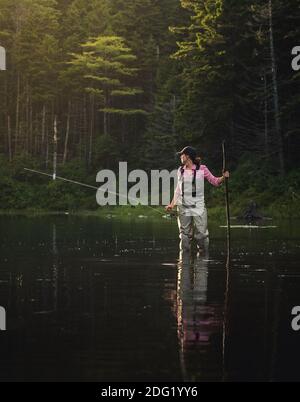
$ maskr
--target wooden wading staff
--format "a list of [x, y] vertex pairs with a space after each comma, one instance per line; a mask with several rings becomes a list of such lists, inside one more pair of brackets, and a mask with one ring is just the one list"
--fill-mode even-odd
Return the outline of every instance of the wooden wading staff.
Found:
[[[229, 192], [228, 179], [229, 178], [225, 177], [225, 192], [226, 208], [227, 230], [227, 250], [226, 273], [226, 283], [225, 292], [224, 307], [223, 330], [222, 349], [223, 371], [223, 381], [227, 381], [227, 368], [229, 363], [228, 360], [228, 349], [229, 325], [229, 321], [230, 307], [229, 298], [231, 291], [230, 287], [231, 283], [230, 272], [231, 274], [230, 265], [230, 245], [231, 241], [230, 230], [230, 217], [229, 196]], [[222, 144], [223, 156], [223, 175], [226, 170], [226, 162], [225, 139]]]
[[[225, 193], [226, 209], [227, 229], [227, 268], [229, 267], [230, 255], [230, 242], [231, 238], [230, 231], [230, 215], [229, 196], [229, 192], [228, 179], [229, 178], [225, 177]], [[224, 140], [222, 144], [223, 156], [223, 174], [225, 173], [226, 169], [226, 157], [225, 142]]]

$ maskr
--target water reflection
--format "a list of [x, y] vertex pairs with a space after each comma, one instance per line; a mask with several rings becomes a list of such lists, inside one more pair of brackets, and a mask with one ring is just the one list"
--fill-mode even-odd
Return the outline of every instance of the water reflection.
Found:
[[[220, 365], [221, 353], [220, 343], [222, 327], [222, 307], [215, 303], [210, 302], [208, 298], [208, 286], [209, 250], [207, 246], [204, 251], [203, 255], [192, 256], [187, 252], [180, 252], [178, 265], [177, 286], [177, 322], [179, 345], [180, 360], [184, 381], [199, 381], [215, 379]], [[212, 350], [216, 351], [207, 365], [207, 356]]]
[[300, 304], [299, 243], [294, 232], [281, 228], [281, 233], [237, 233], [233, 240], [232, 261], [226, 281], [226, 254], [224, 238], [215, 235], [210, 243], [210, 250], [201, 255], [178, 254], [177, 228], [170, 223], [118, 223], [96, 220], [43, 218], [18, 220], [10, 219], [0, 221], [1, 252], [0, 257], [0, 304], [7, 308], [7, 333], [1, 334], [0, 351], [0, 379], [22, 380], [159, 381], [185, 380], [189, 381], [222, 380], [229, 381], [274, 380], [299, 380], [299, 334], [291, 330], [291, 308]]
[[38, 275], [35, 275], [30, 279], [33, 280], [32, 287], [32, 291], [31, 296], [26, 297], [26, 308], [36, 315], [48, 315], [56, 313], [58, 309], [59, 274], [59, 253], [57, 243], [57, 227], [55, 223], [50, 226], [51, 230], [51, 241], [50, 258], [49, 260], [50, 266], [40, 271]]

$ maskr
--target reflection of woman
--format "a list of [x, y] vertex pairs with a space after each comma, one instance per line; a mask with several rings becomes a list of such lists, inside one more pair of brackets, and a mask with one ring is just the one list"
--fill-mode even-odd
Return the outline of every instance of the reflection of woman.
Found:
[[[177, 319], [178, 337], [180, 345], [180, 359], [183, 376], [185, 381], [205, 380], [205, 376], [209, 375], [209, 370], [213, 367], [217, 371], [219, 357], [215, 353], [211, 354], [211, 348], [215, 341], [215, 335], [220, 333], [222, 322], [222, 312], [219, 306], [215, 304], [209, 304], [207, 295], [208, 281], [208, 270], [209, 256], [207, 251], [205, 257], [196, 257], [192, 262], [188, 254], [181, 252], [179, 257], [177, 283]], [[194, 378], [201, 373], [202, 378]], [[208, 360], [210, 364], [206, 367]]]
[[213, 186], [220, 186], [229, 175], [228, 171], [224, 172], [223, 177], [214, 177], [206, 166], [201, 164], [201, 159], [197, 157], [197, 153], [195, 149], [188, 146], [178, 153], [180, 155], [182, 166], [178, 171], [178, 182], [172, 202], [165, 209], [172, 210], [177, 204], [178, 210], [178, 223], [181, 241], [180, 246], [180, 250], [189, 250], [193, 234], [193, 229], [195, 230], [194, 237], [197, 242], [198, 249], [208, 244], [207, 213], [204, 198], [204, 179], [208, 180]]
[[177, 297], [178, 305], [180, 308], [178, 317], [181, 335], [181, 341], [185, 343], [199, 340], [200, 338], [199, 332], [201, 323], [199, 313], [201, 310], [201, 305], [205, 304], [207, 299], [207, 292], [208, 262], [207, 255], [205, 260], [199, 257], [195, 259], [191, 264], [188, 255], [182, 254], [180, 260], [179, 259], [177, 281]]

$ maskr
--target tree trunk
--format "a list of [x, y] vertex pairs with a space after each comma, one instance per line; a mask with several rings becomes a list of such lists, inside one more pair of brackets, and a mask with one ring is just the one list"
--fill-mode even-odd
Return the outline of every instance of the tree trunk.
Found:
[[44, 155], [45, 155], [44, 149], [45, 141], [45, 133], [46, 117], [46, 106], [44, 103], [42, 113], [42, 135], [41, 154]]
[[172, 129], [173, 141], [177, 140], [176, 135], [176, 123], [175, 125], [176, 118], [176, 95], [172, 95], [171, 101], [172, 115]]
[[10, 115], [8, 115], [7, 118], [7, 125], [8, 141], [8, 150], [9, 160], [11, 163], [12, 159], [12, 151], [11, 134], [11, 122]]
[[45, 134], [46, 118], [46, 105], [43, 105], [42, 120], [42, 146], [44, 145], [45, 141]]
[[121, 115], [121, 129], [122, 139], [122, 143], [125, 144], [125, 139], [126, 141], [125, 134], [125, 123], [124, 116]]
[[281, 128], [280, 111], [278, 91], [277, 72], [277, 65], [275, 57], [274, 41], [273, 28], [273, 15], [272, 0], [269, 0], [269, 22], [270, 44], [270, 51], [272, 74], [273, 91], [273, 95], [275, 118], [275, 127], [277, 140], [278, 144], [279, 164], [280, 170], [280, 174], [284, 176], [285, 170], [284, 155], [283, 142]]
[[70, 129], [70, 124], [71, 106], [71, 101], [69, 101], [68, 104], [68, 108], [67, 123], [66, 132], [64, 148], [63, 163], [64, 164], [65, 164], [67, 160], [68, 150], [69, 135]]
[[91, 115], [90, 116], [90, 129], [89, 146], [88, 165], [89, 169], [91, 167], [92, 161], [92, 154], [93, 144], [94, 126], [94, 95], [91, 95], [90, 100]]
[[26, 152], [29, 156], [29, 129], [30, 123], [29, 125], [30, 115], [30, 101], [29, 84], [27, 79], [26, 86]]
[[5, 77], [5, 110], [6, 114], [7, 130], [7, 139], [8, 143], [7, 144], [7, 148], [9, 160], [11, 163], [12, 159], [12, 147], [11, 128], [11, 120], [9, 112], [8, 90], [8, 85], [7, 74]]
[[34, 130], [35, 134], [34, 143], [34, 154], [37, 155], [39, 146], [38, 141], [38, 137], [37, 132], [39, 131], [37, 125], [37, 113], [35, 113], [34, 124]]
[[33, 111], [32, 102], [32, 98], [30, 95], [30, 105], [29, 122], [29, 136], [30, 150], [31, 156], [33, 153]]
[[84, 95], [83, 104], [83, 126], [84, 144], [84, 156], [85, 164], [88, 165], [88, 144], [87, 146], [88, 138], [88, 129], [87, 120], [88, 122], [87, 115], [87, 103], [86, 94]]
[[46, 128], [46, 147], [45, 164], [46, 170], [48, 169], [49, 161], [49, 134], [48, 130], [49, 130], [47, 126]]
[[57, 168], [57, 145], [58, 141], [57, 132], [57, 117], [55, 114], [54, 121], [54, 128], [53, 145], [53, 180], [56, 180]]
[[[107, 136], [108, 134], [108, 125], [107, 112], [104, 111], [103, 114], [103, 119], [104, 135]], [[106, 104], [106, 100], [105, 103]], [[106, 107], [106, 105], [104, 106]]]
[[[104, 135], [107, 136], [109, 135], [109, 118], [108, 113], [104, 111], [103, 113], [104, 113], [103, 117], [104, 121], [103, 125], [104, 127]], [[104, 98], [104, 108], [108, 108], [109, 107], [109, 103], [108, 92], [106, 88]]]
[[82, 159], [82, 130], [83, 122], [82, 124], [83, 119], [82, 114], [82, 104], [81, 100], [78, 100], [78, 104], [77, 106], [79, 107], [78, 118], [78, 122], [79, 140], [79, 156], [80, 162]]
[[270, 156], [269, 155], [269, 148], [268, 129], [268, 102], [267, 83], [267, 76], [265, 70], [264, 72], [264, 102], [265, 106], [264, 115], [264, 152], [266, 157]]
[[20, 74], [18, 71], [17, 78], [17, 90], [16, 109], [16, 118], [15, 137], [15, 154], [16, 154], [18, 150], [19, 132], [19, 122], [20, 104]]

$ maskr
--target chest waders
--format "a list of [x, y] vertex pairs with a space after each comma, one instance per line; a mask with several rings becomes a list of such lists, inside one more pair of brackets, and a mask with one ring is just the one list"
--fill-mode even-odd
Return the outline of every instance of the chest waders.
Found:
[[[178, 206], [178, 222], [180, 242], [180, 251], [186, 251], [190, 250], [191, 246], [191, 242], [193, 238], [196, 240], [198, 250], [203, 249], [208, 252], [209, 237], [209, 233], [207, 227], [207, 211], [205, 206], [202, 213], [200, 214], [195, 213], [197, 207], [196, 203], [191, 205], [185, 204], [184, 200], [185, 192], [184, 173], [185, 171], [183, 167], [180, 169], [182, 181], [182, 205]], [[196, 183], [197, 173], [200, 169], [200, 165], [197, 165], [196, 169], [193, 169], [192, 190], [192, 198], [196, 197]], [[190, 212], [192, 208], [193, 213]]]
[[[196, 169], [193, 169], [193, 173], [192, 188], [192, 197], [195, 198], [196, 196], [196, 179], [197, 171], [201, 170], [200, 169], [200, 165], [201, 164], [197, 165]], [[184, 169], [182, 166], [181, 170], [182, 184], [182, 197], [183, 203], [182, 201], [183, 206], [186, 206], [184, 202], [185, 189], [184, 176]], [[194, 207], [196, 206], [192, 205], [187, 207], [195, 208]]]

